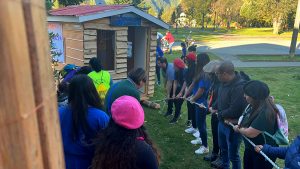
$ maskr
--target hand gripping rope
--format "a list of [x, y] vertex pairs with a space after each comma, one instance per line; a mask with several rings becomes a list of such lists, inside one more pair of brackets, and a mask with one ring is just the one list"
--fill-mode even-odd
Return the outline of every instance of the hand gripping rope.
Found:
[[201, 104], [194, 102], [193, 102], [188, 98], [180, 97], [178, 98], [167, 98], [159, 100], [154, 100], [151, 102], [159, 103], [160, 102], [164, 102], [162, 109], [158, 112], [161, 113], [163, 112], [161, 111], [163, 111], [167, 101], [169, 100], [182, 99], [183, 99], [193, 104], [197, 105], [201, 108], [206, 109], [207, 107], [203, 104], [201, 102]]
[[[272, 164], [274, 168], [279, 169], [281, 168], [269, 158], [263, 151], [259, 151], [259, 152], [266, 160]], [[241, 134], [245, 140], [247, 140], [253, 147], [257, 147], [256, 146], [252, 141], [242, 134]], [[227, 125], [228, 123], [231, 127], [235, 127], [234, 126], [231, 122], [227, 122]]]

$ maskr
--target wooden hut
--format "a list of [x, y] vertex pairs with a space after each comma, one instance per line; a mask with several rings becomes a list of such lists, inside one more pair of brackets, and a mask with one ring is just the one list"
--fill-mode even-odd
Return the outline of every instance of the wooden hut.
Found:
[[83, 6], [71, 6], [50, 11], [48, 18], [48, 31], [53, 31], [58, 35], [55, 39], [57, 42], [57, 48], [62, 54], [58, 59], [62, 64], [72, 63], [81, 66], [87, 64], [92, 57], [96, 57], [100, 58], [104, 69], [110, 72], [114, 80], [118, 80], [126, 78], [129, 71], [135, 68], [141, 67], [145, 69], [148, 76], [148, 80], [146, 85], [142, 92], [144, 92], [144, 96], [150, 96], [154, 94], [155, 74], [155, 70], [157, 30], [161, 28], [168, 29], [169, 25], [158, 19], [130, 5], [100, 5], [92, 6], [87, 5]]

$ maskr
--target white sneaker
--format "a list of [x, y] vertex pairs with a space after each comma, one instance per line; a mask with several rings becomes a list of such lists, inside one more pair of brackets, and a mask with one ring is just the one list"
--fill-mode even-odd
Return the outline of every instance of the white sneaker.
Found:
[[199, 146], [201, 147], [194, 152], [197, 154], [204, 154], [209, 153], [209, 150], [208, 146], [207, 148], [203, 146]]
[[188, 128], [184, 131], [189, 134], [193, 134], [198, 131], [194, 128], [192, 127]]
[[198, 131], [193, 134], [194, 137], [199, 138], [200, 136], [200, 132]]
[[202, 142], [201, 138], [196, 138], [196, 139], [191, 141], [191, 143], [195, 145], [198, 144], [202, 144]]

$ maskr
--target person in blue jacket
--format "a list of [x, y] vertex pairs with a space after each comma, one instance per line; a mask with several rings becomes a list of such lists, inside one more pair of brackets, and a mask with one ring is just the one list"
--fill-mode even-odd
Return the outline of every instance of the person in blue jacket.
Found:
[[161, 48], [160, 47], [159, 43], [157, 41], [156, 54], [156, 72], [157, 80], [156, 82], [159, 86], [161, 82], [160, 79], [160, 68], [158, 64], [158, 58], [163, 57], [164, 57], [164, 54]]
[[256, 152], [258, 152], [263, 151], [267, 156], [271, 156], [276, 157], [281, 159], [285, 159], [285, 169], [300, 169], [300, 135], [297, 136], [297, 137], [291, 145], [287, 147], [273, 147], [267, 144], [263, 145], [257, 145], [255, 148]]
[[102, 131], [108, 124], [109, 118], [104, 111], [100, 110], [101, 102], [98, 94], [92, 80], [86, 75], [77, 75], [72, 78], [69, 85], [68, 100], [68, 105], [59, 108], [59, 113], [63, 144], [64, 152], [65, 159], [66, 169], [88, 169], [90, 166], [94, 155], [95, 147], [93, 144], [93, 141], [98, 133]]

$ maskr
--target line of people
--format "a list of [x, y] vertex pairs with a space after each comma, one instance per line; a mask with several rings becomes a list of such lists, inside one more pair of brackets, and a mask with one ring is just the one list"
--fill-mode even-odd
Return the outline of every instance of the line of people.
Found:
[[[249, 76], [242, 72], [237, 72], [234, 67], [233, 63], [229, 61], [210, 61], [209, 56], [205, 53], [196, 54], [191, 52], [183, 59], [177, 58], [172, 63], [168, 63], [167, 59], [163, 57], [158, 58], [157, 64], [162, 70], [162, 75], [166, 81], [165, 86], [168, 105], [167, 111], [164, 116], [168, 117], [174, 113], [174, 117], [170, 120], [170, 124], [175, 124], [179, 119], [181, 112], [181, 107], [184, 100], [189, 100], [187, 103], [188, 117], [186, 133], [193, 134], [196, 138], [190, 142], [201, 146], [194, 152], [197, 154], [206, 154], [203, 160], [210, 161], [212, 166], [216, 168], [229, 169], [227, 168], [242, 169], [241, 159], [239, 153], [243, 135], [248, 138], [257, 145], [256, 150], [248, 141], [244, 139], [245, 147], [243, 161], [243, 169], [273, 168], [272, 164], [265, 160], [263, 156], [255, 151], [265, 151], [270, 155], [270, 159], [275, 162], [277, 157], [283, 158], [288, 148], [275, 150], [278, 145], [274, 136], [279, 129], [278, 118], [280, 111], [270, 96], [270, 91], [268, 85], [263, 82], [256, 80], [250, 80]], [[210, 153], [207, 141], [207, 133], [206, 118], [207, 114], [211, 114], [211, 128], [213, 140], [213, 148]], [[299, 159], [299, 139], [296, 143], [298, 149], [294, 150], [296, 146], [288, 152], [294, 151], [295, 156]], [[203, 108], [192, 103], [204, 104]], [[293, 165], [297, 164], [296, 159], [294, 159]], [[273, 155], [280, 152], [282, 155]], [[235, 125], [233, 128], [229, 123]], [[173, 113], [173, 107], [175, 107], [175, 111]], [[300, 162], [298, 161], [299, 169], [300, 167]]]
[[59, 115], [62, 137], [66, 169], [158, 169], [160, 158], [160, 154], [152, 140], [149, 137], [144, 126], [145, 117], [143, 108], [140, 104], [140, 94], [139, 89], [144, 86], [147, 79], [145, 70], [141, 68], [135, 69], [128, 74], [128, 78], [116, 83], [112, 83], [110, 74], [102, 69], [100, 61], [96, 58], [90, 59], [90, 67], [83, 67], [67, 80], [60, 84], [58, 93], [59, 97], [67, 96], [67, 101], [65, 100], [59, 104]]

